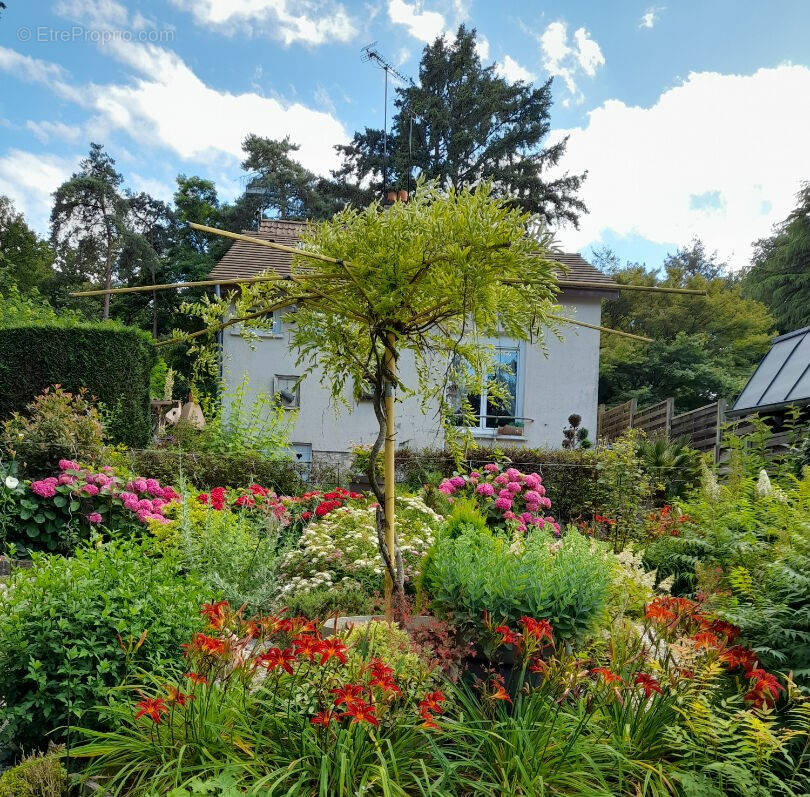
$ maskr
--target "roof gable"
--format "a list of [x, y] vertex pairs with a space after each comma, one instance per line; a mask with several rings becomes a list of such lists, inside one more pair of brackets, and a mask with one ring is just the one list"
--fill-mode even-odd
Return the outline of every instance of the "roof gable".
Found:
[[[292, 262], [292, 254], [267, 247], [236, 240], [211, 272], [208, 278], [234, 280], [256, 277], [267, 271], [272, 271], [282, 276], [289, 276]], [[590, 264], [579, 253], [569, 253], [553, 250], [551, 257], [563, 266], [559, 276], [564, 279], [594, 282], [605, 285], [605, 291], [612, 293], [619, 287], [611, 278]], [[293, 247], [298, 244], [301, 232], [307, 226], [307, 222], [299, 220], [263, 219], [258, 231], [245, 230], [243, 234]]]

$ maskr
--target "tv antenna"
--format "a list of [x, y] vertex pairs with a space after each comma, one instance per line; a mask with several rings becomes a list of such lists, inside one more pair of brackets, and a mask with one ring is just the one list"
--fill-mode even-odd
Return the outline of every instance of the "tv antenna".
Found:
[[385, 72], [384, 95], [383, 160], [382, 188], [383, 192], [383, 199], [385, 199], [387, 184], [387, 109], [388, 79], [389, 73], [404, 83], [408, 83], [408, 79], [403, 75], [385, 58], [380, 53], [376, 48], [376, 40], [362, 48], [363, 56], [362, 60], [365, 62], [371, 61]]

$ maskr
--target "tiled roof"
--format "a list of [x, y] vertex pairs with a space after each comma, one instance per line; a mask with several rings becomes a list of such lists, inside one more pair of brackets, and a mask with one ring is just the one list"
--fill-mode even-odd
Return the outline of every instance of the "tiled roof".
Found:
[[775, 338], [771, 348], [759, 364], [735, 403], [729, 414], [751, 413], [766, 409], [772, 409], [789, 404], [810, 404], [810, 327], [806, 327]]
[[[209, 275], [209, 279], [243, 279], [260, 275], [266, 271], [273, 271], [283, 276], [289, 275], [293, 256], [285, 252], [236, 240], [233, 244]], [[612, 279], [588, 263], [580, 254], [555, 251], [552, 258], [566, 267], [559, 273], [562, 279], [603, 283], [607, 291], [615, 290], [616, 284]], [[258, 231], [242, 231], [247, 235], [293, 247], [297, 245], [300, 232], [306, 225], [305, 221], [287, 220], [263, 219]]]

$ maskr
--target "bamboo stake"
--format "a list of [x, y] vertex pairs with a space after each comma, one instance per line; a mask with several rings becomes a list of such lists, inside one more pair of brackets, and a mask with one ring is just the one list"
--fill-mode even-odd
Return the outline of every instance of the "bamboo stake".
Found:
[[617, 290], [624, 290], [648, 292], [667, 293], [685, 295], [707, 295], [707, 291], [694, 289], [677, 288], [664, 286], [654, 286], [623, 284], [621, 283], [607, 284], [599, 282], [572, 280], [561, 279], [556, 282], [561, 287], [591, 289], [599, 289], [608, 291]]
[[648, 343], [656, 342], [651, 338], [630, 333], [623, 331], [592, 324], [563, 316], [554, 315], [550, 315], [549, 318], [562, 322], [584, 327], [587, 328], [636, 340]]
[[236, 284], [247, 284], [274, 281], [284, 281], [285, 277], [275, 274], [248, 278], [234, 279], [214, 279], [199, 281], [174, 283], [129, 287], [72, 292], [67, 295], [74, 297], [96, 296], [110, 294], [123, 294], [148, 291], [165, 290], [190, 287], [201, 287]]

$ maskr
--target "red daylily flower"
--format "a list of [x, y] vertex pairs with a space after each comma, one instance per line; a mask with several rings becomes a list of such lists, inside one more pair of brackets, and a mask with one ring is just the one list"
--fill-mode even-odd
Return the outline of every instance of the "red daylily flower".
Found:
[[226, 643], [222, 640], [217, 639], [206, 635], [202, 633], [196, 633], [192, 639], [192, 642], [181, 645], [187, 655], [192, 652], [200, 652], [207, 655], [223, 655], [226, 650]]
[[258, 656], [256, 660], [256, 666], [260, 665], [265, 667], [270, 671], [275, 670], [280, 667], [285, 670], [288, 674], [293, 675], [293, 670], [292, 665], [295, 660], [294, 652], [292, 648], [287, 648], [282, 650], [277, 647], [272, 647]]
[[201, 610], [201, 614], [207, 618], [211, 627], [215, 629], [220, 630], [224, 627], [227, 621], [228, 611], [230, 608], [229, 602], [225, 600], [204, 604]]
[[443, 708], [441, 704], [447, 699], [441, 690], [436, 690], [426, 694], [422, 700], [418, 703], [419, 709], [440, 714], [443, 713]]
[[645, 618], [655, 622], [668, 625], [669, 624], [677, 619], [677, 615], [668, 608], [660, 604], [654, 602], [645, 609]]
[[755, 668], [750, 670], [746, 673], [747, 677], [754, 682], [752, 687], [749, 692], [745, 695], [745, 699], [757, 708], [772, 707], [780, 691], [786, 691], [775, 676], [760, 668]]
[[138, 719], [143, 716], [147, 716], [151, 718], [155, 724], [160, 724], [162, 714], [167, 714], [169, 710], [162, 698], [148, 698], [137, 703], [136, 706], [139, 709], [134, 718]]
[[195, 685], [200, 684], [207, 686], [209, 685], [209, 680], [205, 677], [201, 675], [194, 672], [185, 672], [185, 677], [192, 681]]
[[508, 644], [517, 645], [520, 641], [520, 636], [505, 625], [501, 625], [494, 628], [493, 631], [501, 636], [501, 644], [508, 645]]
[[326, 710], [318, 713], [310, 719], [310, 723], [316, 726], [320, 725], [326, 727], [335, 719], [334, 712]]
[[344, 703], [347, 707], [358, 702], [363, 702], [362, 697], [364, 690], [363, 684], [346, 684], [345, 686], [333, 688], [330, 691], [337, 696], [334, 701], [334, 705], [338, 706]]
[[353, 723], [367, 722], [375, 726], [379, 726], [379, 721], [376, 716], [375, 709], [373, 705], [362, 700], [346, 704], [346, 709], [341, 717], [352, 717]]
[[166, 685], [167, 701], [171, 704], [177, 704], [183, 707], [190, 701], [195, 699], [194, 695], [185, 694], [175, 687], [171, 685]]
[[691, 638], [697, 648], [707, 650], [717, 649], [723, 645], [717, 635], [709, 631], [705, 631], [694, 634]]
[[722, 653], [720, 658], [727, 666], [731, 670], [741, 667], [747, 671], [755, 669], [758, 660], [754, 652], [741, 646], [737, 645], [728, 649]]
[[343, 666], [347, 660], [346, 656], [347, 648], [344, 642], [335, 636], [323, 641], [321, 653], [321, 665], [324, 665], [330, 658], [337, 658]]
[[314, 636], [307, 634], [303, 634], [293, 639], [292, 643], [296, 656], [308, 658], [311, 663], [315, 661], [315, 658], [323, 652], [324, 641]]
[[659, 694], [663, 694], [660, 684], [657, 679], [646, 673], [638, 673], [635, 677], [634, 684], [643, 687], [645, 694], [645, 698], [649, 698], [652, 693], [655, 692]]
[[495, 683], [495, 691], [489, 696], [494, 700], [501, 700], [506, 701], [512, 704], [512, 700], [508, 693], [505, 689], [503, 684], [499, 683]]

